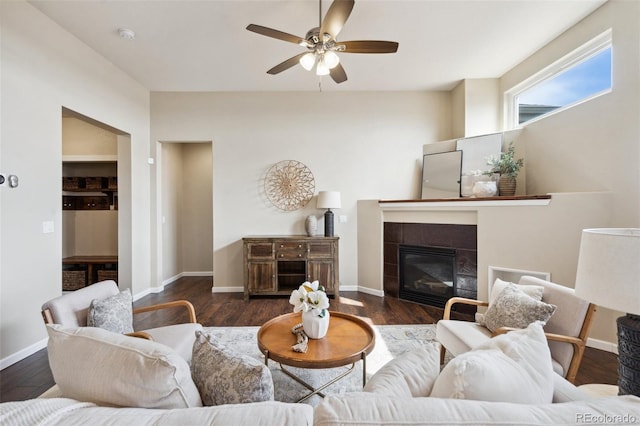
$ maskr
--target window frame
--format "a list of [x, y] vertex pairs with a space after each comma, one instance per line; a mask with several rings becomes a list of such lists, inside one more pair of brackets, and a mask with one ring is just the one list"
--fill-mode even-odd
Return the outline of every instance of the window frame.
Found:
[[612, 29], [610, 28], [571, 52], [509, 89], [504, 92], [505, 130], [517, 129], [552, 115], [611, 92], [613, 88], [613, 69], [611, 74], [611, 87], [600, 91], [568, 104], [562, 106], [519, 124], [519, 110], [518, 97], [526, 91], [553, 78], [574, 67], [590, 59], [608, 49], [612, 50], [611, 68], [613, 68], [613, 46]]

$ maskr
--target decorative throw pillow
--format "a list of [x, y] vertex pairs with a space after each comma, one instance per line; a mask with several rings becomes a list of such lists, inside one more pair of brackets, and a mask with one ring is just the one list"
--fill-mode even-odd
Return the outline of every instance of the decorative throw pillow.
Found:
[[274, 387], [271, 373], [267, 366], [255, 358], [232, 351], [216, 340], [214, 336], [201, 331], [196, 331], [196, 340], [194, 344], [191, 365], [192, 377], [200, 393], [204, 406], [269, 401], [274, 399]]
[[183, 358], [169, 347], [154, 341], [124, 335], [93, 327], [82, 327], [74, 329], [63, 329], [58, 325], [49, 325], [47, 328], [49, 339], [47, 348], [50, 365], [54, 379], [64, 397], [71, 398], [104, 406], [115, 406], [168, 409], [196, 407], [203, 406], [198, 391], [191, 377], [189, 366]]
[[541, 301], [543, 298], [544, 287], [537, 285], [523, 285], [501, 280], [502, 279], [497, 278], [492, 286], [489, 298], [489, 305], [493, 304], [501, 292], [505, 288], [511, 284], [515, 286], [519, 290], [523, 292], [537, 301]]
[[132, 297], [129, 288], [117, 294], [101, 300], [96, 299], [92, 301], [89, 307], [87, 315], [87, 326], [100, 328], [117, 333], [123, 334], [133, 332]]
[[432, 397], [520, 403], [525, 404], [544, 404], [552, 402], [554, 382], [550, 352], [541, 322], [535, 322], [524, 329], [497, 336], [471, 350], [452, 359], [445, 367], [437, 378], [430, 396]]
[[488, 309], [484, 317], [486, 327], [493, 332], [502, 327], [524, 328], [536, 321], [541, 321], [546, 324], [548, 320], [555, 311], [557, 307], [534, 299], [522, 292], [513, 284], [509, 284], [505, 288], [498, 296], [492, 305]]
[[[519, 290], [538, 301], [542, 301], [544, 288], [545, 287], [537, 285], [522, 285], [509, 282], [497, 278], [492, 287], [489, 296], [489, 307], [493, 304], [501, 292], [509, 285], [515, 285]], [[475, 317], [475, 321], [482, 326], [486, 326], [485, 318], [485, 314], [480, 313], [476, 313]]]

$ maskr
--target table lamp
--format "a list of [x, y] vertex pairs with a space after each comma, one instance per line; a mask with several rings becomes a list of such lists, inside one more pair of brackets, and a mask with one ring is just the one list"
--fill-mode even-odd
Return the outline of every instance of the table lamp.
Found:
[[619, 395], [630, 394], [640, 396], [640, 228], [603, 228], [601, 229], [583, 229], [582, 234], [575, 286], [576, 295], [599, 306], [626, 313], [626, 315], [618, 318], [617, 323], [619, 365], [618, 370], [618, 391]]
[[317, 208], [321, 209], [326, 208], [327, 210], [324, 215], [324, 219], [325, 237], [330, 237], [334, 236], [334, 215], [331, 210], [332, 208], [336, 209], [341, 207], [340, 192], [332, 191], [321, 191], [318, 193], [317, 204]]

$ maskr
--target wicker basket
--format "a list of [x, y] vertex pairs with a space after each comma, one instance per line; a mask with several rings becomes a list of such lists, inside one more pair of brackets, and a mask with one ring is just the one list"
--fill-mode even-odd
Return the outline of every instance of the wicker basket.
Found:
[[73, 291], [85, 287], [86, 283], [86, 271], [82, 270], [62, 270], [62, 289], [65, 291]]
[[117, 282], [118, 276], [118, 271], [116, 270], [99, 270], [98, 269], [97, 274], [98, 281], [111, 280], [113, 280]]
[[107, 184], [108, 189], [113, 190], [117, 190], [117, 177], [111, 176], [109, 177], [108, 178], [108, 186]]
[[75, 190], [79, 189], [79, 185], [80, 179], [77, 177], [63, 177], [63, 190]]
[[100, 177], [86, 177], [85, 180], [85, 185], [86, 189], [98, 190], [103, 188], [103, 179]]

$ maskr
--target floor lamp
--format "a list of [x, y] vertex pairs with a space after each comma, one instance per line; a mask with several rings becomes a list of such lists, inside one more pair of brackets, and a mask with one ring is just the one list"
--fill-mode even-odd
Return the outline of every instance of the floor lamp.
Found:
[[582, 234], [575, 287], [576, 296], [600, 306], [627, 313], [617, 319], [619, 366], [618, 394], [631, 394], [640, 396], [640, 228], [604, 228], [602, 229], [583, 229]]

